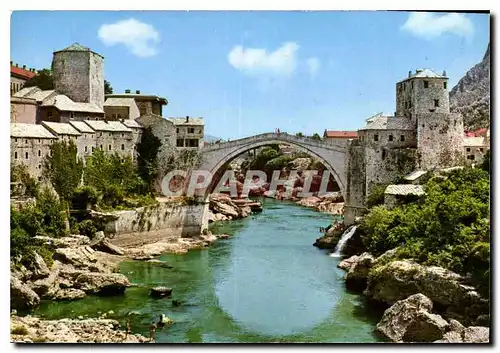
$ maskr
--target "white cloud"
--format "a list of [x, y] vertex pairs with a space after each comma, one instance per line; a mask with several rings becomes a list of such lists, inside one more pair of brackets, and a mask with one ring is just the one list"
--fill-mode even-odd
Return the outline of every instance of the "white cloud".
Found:
[[420, 12], [410, 13], [407, 20], [401, 29], [409, 32], [415, 35], [429, 40], [438, 37], [446, 32], [465, 37], [472, 35], [474, 28], [471, 20], [463, 14], [459, 13], [451, 13], [440, 15], [434, 13]]
[[319, 70], [320, 66], [320, 61], [319, 59], [315, 57], [310, 57], [312, 58], [307, 59], [307, 64], [310, 76], [313, 78], [314, 78]]
[[160, 36], [153, 26], [145, 23], [140, 22], [134, 19], [129, 19], [110, 24], [103, 24], [99, 29], [98, 36], [105, 45], [112, 46], [118, 44], [123, 44], [135, 55], [139, 57], [148, 57], [156, 55], [158, 51], [155, 45], [160, 41]]
[[289, 76], [295, 72], [297, 65], [297, 52], [299, 48], [299, 45], [293, 42], [287, 42], [273, 52], [269, 52], [265, 49], [259, 48], [244, 48], [241, 46], [235, 46], [228, 55], [228, 60], [231, 65], [237, 69], [247, 74], [252, 75], [267, 74], [279, 76]]

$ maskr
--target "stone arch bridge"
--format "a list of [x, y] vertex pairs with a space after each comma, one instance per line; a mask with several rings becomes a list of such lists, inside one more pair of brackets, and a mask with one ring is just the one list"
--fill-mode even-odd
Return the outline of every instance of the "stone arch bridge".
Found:
[[[314, 157], [322, 162], [326, 167], [337, 183], [344, 197], [346, 197], [346, 149], [344, 146], [322, 141], [315, 140], [307, 137], [299, 137], [282, 133], [265, 133], [232, 141], [213, 144], [205, 147], [200, 150], [202, 157], [202, 161], [198, 169], [210, 172], [212, 176], [219, 175], [226, 165], [240, 155], [253, 149], [272, 144], [288, 144]], [[206, 196], [207, 198], [215, 185], [207, 189]]]

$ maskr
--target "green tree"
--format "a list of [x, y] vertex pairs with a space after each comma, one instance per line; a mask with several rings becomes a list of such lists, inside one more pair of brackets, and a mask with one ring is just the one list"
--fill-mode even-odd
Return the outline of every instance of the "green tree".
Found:
[[302, 132], [298, 132], [296, 135], [296, 137], [304, 137], [304, 134]]
[[311, 138], [315, 140], [321, 140], [321, 136], [317, 133], [314, 133]]
[[490, 173], [491, 163], [491, 150], [487, 150], [487, 151], [484, 156], [482, 164], [481, 163], [480, 168], [484, 170], [489, 173]]
[[113, 92], [113, 89], [109, 81], [105, 80], [104, 81], [104, 93], [105, 95], [110, 94], [114, 93]]
[[157, 178], [159, 173], [158, 160], [157, 156], [162, 144], [161, 140], [153, 134], [151, 127], [147, 127], [142, 133], [141, 142], [137, 145], [138, 157], [138, 168], [140, 176], [147, 184], [150, 191], [154, 186], [154, 182]]
[[61, 198], [66, 201], [71, 200], [75, 190], [80, 185], [83, 171], [83, 161], [77, 157], [77, 148], [73, 141], [56, 141], [50, 146], [51, 154], [45, 158], [44, 167], [44, 172]]
[[36, 75], [29, 80], [25, 82], [24, 87], [31, 87], [36, 86], [43, 90], [50, 90], [54, 89], [54, 83], [52, 73], [53, 72], [49, 69], [43, 69], [39, 71], [38, 71]]

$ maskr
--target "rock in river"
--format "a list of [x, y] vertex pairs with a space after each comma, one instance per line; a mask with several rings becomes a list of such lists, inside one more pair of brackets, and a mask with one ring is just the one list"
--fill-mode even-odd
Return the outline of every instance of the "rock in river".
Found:
[[163, 286], [159, 286], [151, 289], [150, 295], [153, 297], [158, 298], [162, 298], [170, 296], [172, 292], [172, 288], [170, 288]]
[[126, 287], [130, 286], [130, 283], [124, 275], [117, 273], [106, 273], [89, 272], [80, 274], [76, 279], [75, 284], [80, 290], [86, 291], [86, 293], [110, 295], [117, 294], [121, 294], [125, 291]]

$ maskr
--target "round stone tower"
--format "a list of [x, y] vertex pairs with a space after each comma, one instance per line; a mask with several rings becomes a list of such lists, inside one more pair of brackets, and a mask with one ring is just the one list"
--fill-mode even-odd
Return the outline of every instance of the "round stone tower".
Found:
[[77, 43], [76, 43], [64, 49], [53, 53], [52, 68], [55, 90], [62, 94], [66, 95], [76, 102], [89, 103], [93, 103], [102, 108], [104, 103], [104, 57]]

